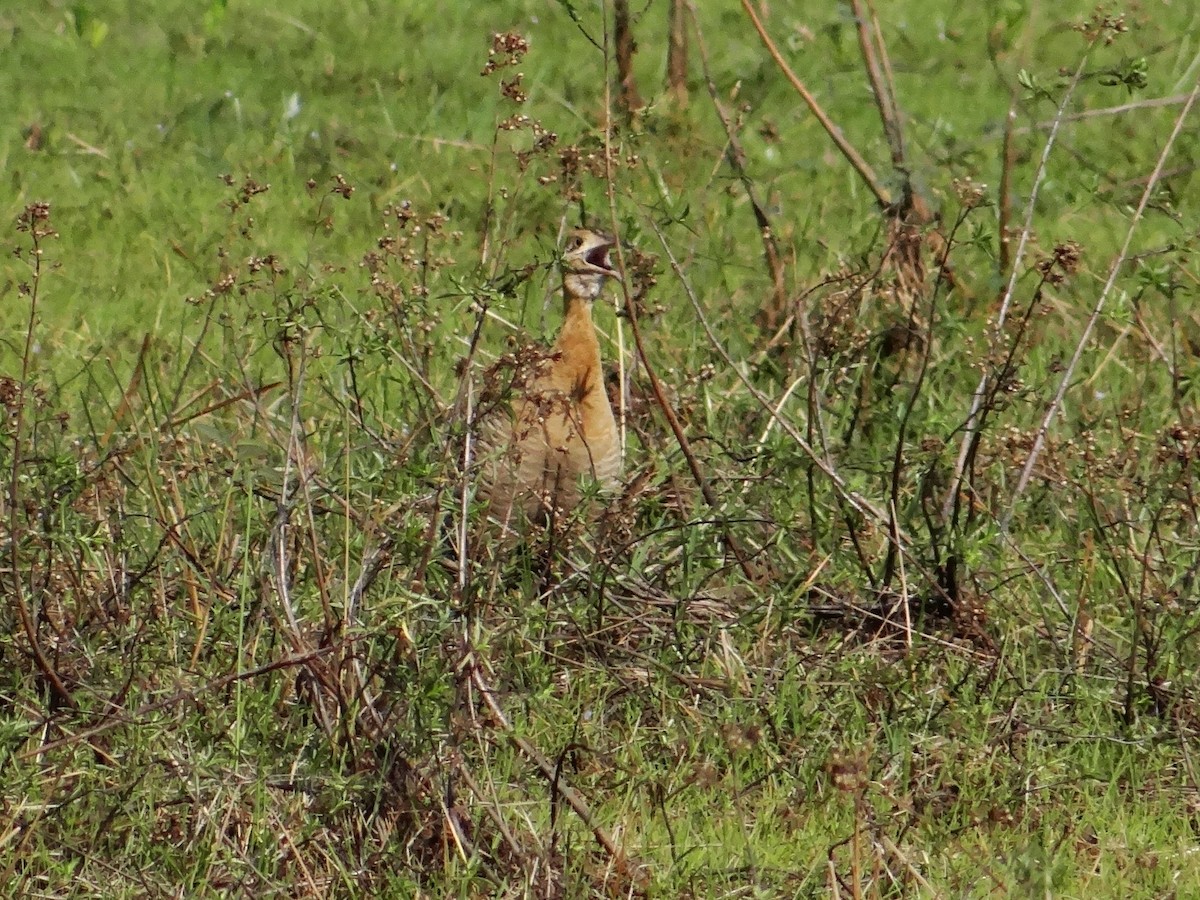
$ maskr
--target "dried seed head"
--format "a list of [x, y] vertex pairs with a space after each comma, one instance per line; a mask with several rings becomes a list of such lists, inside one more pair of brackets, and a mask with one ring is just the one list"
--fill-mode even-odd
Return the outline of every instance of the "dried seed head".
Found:
[[46, 202], [39, 202], [29, 203], [18, 216], [16, 222], [16, 227], [19, 232], [30, 233], [36, 238], [51, 236], [56, 236], [57, 232], [49, 226], [50, 204]]
[[529, 51], [529, 45], [527, 39], [515, 32], [494, 33], [487, 61], [480, 75], [487, 76], [502, 68], [517, 65]]
[[1082, 250], [1077, 243], [1069, 241], [1055, 246], [1051, 255], [1040, 260], [1036, 265], [1037, 270], [1048, 284], [1055, 285], [1063, 283], [1067, 278], [1078, 271], [1082, 256]]
[[848, 793], [859, 793], [866, 789], [869, 782], [866, 759], [863, 754], [838, 753], [832, 757], [827, 765], [827, 770], [836, 788], [841, 791]]
[[985, 204], [987, 196], [987, 185], [974, 181], [969, 178], [956, 178], [953, 182], [953, 188], [962, 206], [967, 209], [973, 209]]
[[1090, 17], [1071, 27], [1085, 36], [1090, 43], [1102, 39], [1105, 45], [1111, 45], [1119, 35], [1126, 33], [1129, 29], [1124, 13], [1111, 12], [1102, 4], [1096, 7]]

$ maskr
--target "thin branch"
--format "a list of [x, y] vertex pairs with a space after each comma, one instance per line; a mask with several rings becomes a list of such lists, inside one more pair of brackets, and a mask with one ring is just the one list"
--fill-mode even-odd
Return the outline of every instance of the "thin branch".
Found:
[[[1075, 122], [1088, 120], [1094, 118], [1113, 116], [1144, 109], [1174, 106], [1190, 102], [1190, 94], [1180, 94], [1167, 97], [1145, 99], [1115, 106], [1082, 111], [1062, 118], [1062, 122]], [[1036, 131], [1054, 129], [1056, 120], [1049, 120], [1014, 129], [1014, 135], [1024, 135]]]
[[24, 464], [21, 451], [25, 435], [25, 410], [34, 355], [34, 342], [38, 317], [38, 306], [43, 273], [43, 255], [42, 238], [56, 236], [49, 224], [49, 204], [34, 204], [27, 207], [18, 221], [18, 229], [28, 231], [32, 242], [28, 316], [12, 426], [12, 447], [7, 495], [8, 507], [12, 597], [20, 623], [37, 666], [52, 693], [62, 704], [76, 711], [79, 705], [42, 648], [36, 624], [22, 585], [21, 534], [18, 511], [25, 507], [20, 498], [21, 471]]
[[602, 826], [598, 824], [586, 801], [575, 789], [565, 782], [561, 771], [544, 756], [529, 740], [517, 734], [495, 696], [494, 690], [485, 678], [478, 664], [468, 659], [467, 664], [470, 670], [470, 681], [478, 691], [495, 723], [524, 756], [532, 762], [553, 787], [554, 791], [568, 804], [592, 834], [620, 871], [637, 881], [640, 873], [633, 867], [623, 850]]
[[886, 79], [880, 60], [882, 54], [875, 44], [882, 44], [877, 20], [873, 10], [865, 7], [864, 0], [851, 0], [860, 50], [891, 154], [893, 165], [898, 169], [905, 168], [905, 151], [902, 130], [893, 89]]
[[903, 120], [896, 97], [895, 77], [886, 43], [884, 42], [878, 16], [871, 0], [867, 0], [872, 22], [875, 38], [875, 44], [880, 62], [882, 66], [885, 86], [888, 94], [894, 122], [900, 139], [901, 163], [904, 163], [906, 156], [903, 143]]
[[817, 119], [843, 155], [855, 170], [874, 196], [880, 207], [886, 208], [891, 205], [892, 199], [868, 163], [848, 141], [839, 127], [835, 125], [804, 84], [791, 69], [768, 34], [749, 0], [741, 0], [742, 6], [770, 55]]
[[687, 82], [688, 70], [688, 40], [685, 15], [686, 7], [686, 0], [669, 0], [668, 21], [667, 88], [674, 102], [680, 107], [686, 106], [689, 98]]
[[[635, 296], [627, 306], [631, 327], [640, 360], [645, 371], [657, 403], [664, 415], [686, 460], [693, 477], [709, 507], [716, 511], [720, 510], [720, 502], [703, 472], [676, 413], [666, 397], [656, 373], [648, 360], [643, 343], [637, 317], [636, 306], [642, 297]], [[740, 569], [750, 582], [759, 581], [744, 551], [730, 529], [727, 521], [722, 517], [719, 522], [723, 538], [736, 560]]]
[[[264, 554], [280, 605], [285, 615], [291, 645], [298, 654], [307, 648], [307, 643], [293, 604], [290, 588], [290, 564], [288, 550], [288, 532], [291, 527], [291, 512], [295, 504], [292, 487], [292, 479], [306, 480], [309, 476], [303, 459], [307, 452], [303, 444], [300, 410], [307, 371], [307, 355], [303, 346], [300, 354], [301, 364], [299, 373], [293, 377], [289, 374], [292, 386], [289, 398], [291, 402], [291, 413], [285, 457], [275, 518]], [[334, 719], [328, 709], [321, 689], [329, 686], [314, 662], [309, 660], [305, 666], [312, 680], [312, 700], [316, 718], [327, 736], [332, 737], [335, 732]], [[293, 476], [293, 465], [298, 470]]]
[[998, 214], [998, 276], [1003, 278], [1010, 273], [1012, 263], [1010, 227], [1012, 211], [1011, 195], [1012, 185], [1012, 176], [1015, 166], [1015, 157], [1014, 126], [1017, 111], [1015, 97], [1010, 105], [1005, 122], [1000, 179], [997, 198]]
[[[893, 454], [889, 500], [890, 530], [894, 533], [898, 523], [897, 512], [901, 502], [902, 473], [904, 469], [905, 451], [909, 426], [927, 375], [931, 359], [937, 315], [937, 303], [944, 280], [943, 275], [958, 229], [966, 222], [968, 210], [960, 213], [944, 243], [938, 265], [938, 277], [930, 295], [926, 314], [927, 320], [919, 366], [906, 400], [902, 407]], [[898, 553], [899, 540], [893, 540], [889, 545], [881, 582], [885, 588], [890, 586], [898, 560], [903, 579], [903, 562]], [[904, 614], [908, 615], [907, 595]], [[908, 327], [913, 327], [911, 320]]]
[[1189, 113], [1200, 91], [1200, 79], [1198, 79], [1175, 123], [1174, 127], [1160, 155], [1132, 218], [1121, 251], [1110, 267], [1108, 278], [1095, 304], [1070, 360], [1064, 370], [1054, 397], [1046, 411], [1037, 432], [1032, 449], [1020, 476], [1010, 504], [1001, 519], [1001, 528], [1007, 529], [1016, 505], [1027, 486], [1053, 420], [1057, 414], [1092, 331], [1099, 318], [1107, 299], [1126, 260], [1133, 237], [1162, 174], [1165, 163]]
[[772, 305], [763, 318], [763, 323], [768, 331], [774, 331], [776, 315], [786, 308], [785, 280], [779, 248], [774, 236], [774, 231], [763, 204], [759, 201], [755, 187], [746, 170], [746, 155], [739, 140], [731, 118], [721, 102], [709, 65], [709, 56], [693, 3], [689, 0], [688, 9], [695, 32], [706, 86], [715, 110], [727, 136], [726, 159], [730, 167], [741, 183], [753, 210], [763, 246], [765, 260], [773, 289]]
[[[629, 306], [628, 286], [625, 277], [625, 263], [616, 208], [614, 173], [612, 162], [612, 139], [613, 133], [611, 88], [609, 74], [609, 35], [605, 16], [604, 45], [604, 153], [606, 199], [608, 203], [611, 228], [615, 244], [621, 289], [625, 306]], [[619, 308], [615, 306], [613, 311], [618, 313], [616, 320], [618, 380], [618, 407], [617, 414], [622, 470], [626, 460], [628, 418], [629, 378], [626, 367], [626, 353], [623, 324], [619, 315]]]
[[[1084, 73], [1089, 54], [1085, 52], [1060, 102], [1052, 128], [1045, 144], [1034, 179], [1026, 209], [1026, 214], [1008, 282], [1001, 302], [995, 325], [996, 332], [1001, 333], [1006, 320], [1020, 271], [1020, 267], [1032, 232], [1032, 224], [1040, 188], [1046, 175], [1048, 161], [1067, 107]], [[985, 415], [981, 415], [984, 399], [988, 394], [989, 374], [985, 372], [975, 389], [964, 429], [964, 434], [951, 483], [942, 504], [942, 519], [949, 520], [959, 497], [972, 449], [979, 439]]]
[[[638, 90], [633, 67], [633, 58], [636, 47], [631, 25], [628, 0], [613, 0], [613, 4], [615, 51], [620, 89], [619, 100], [626, 117], [631, 117], [646, 105]], [[607, 27], [605, 33], [605, 44], [608, 40]]]

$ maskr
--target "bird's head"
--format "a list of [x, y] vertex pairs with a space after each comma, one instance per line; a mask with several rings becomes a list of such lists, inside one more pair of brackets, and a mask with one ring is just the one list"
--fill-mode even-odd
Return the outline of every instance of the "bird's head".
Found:
[[614, 240], [606, 234], [581, 228], [571, 230], [568, 234], [562, 259], [564, 288], [568, 297], [576, 297], [589, 302], [595, 301], [600, 295], [605, 278], [617, 276], [608, 252], [615, 244]]

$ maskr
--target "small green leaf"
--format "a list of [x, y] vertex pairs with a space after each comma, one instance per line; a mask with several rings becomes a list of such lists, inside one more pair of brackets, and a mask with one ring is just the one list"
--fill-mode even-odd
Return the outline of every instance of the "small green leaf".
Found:
[[203, 24], [205, 32], [211, 35], [216, 33], [220, 28], [224, 21], [227, 13], [228, 0], [211, 0], [209, 5], [203, 16]]
[[571, 20], [577, 24], [582, 24], [581, 19], [571, 0], [557, 0], [558, 3], [563, 9]]
[[109, 26], [106, 21], [94, 20], [90, 24], [88, 30], [88, 41], [93, 48], [99, 47], [105, 39], [109, 31]]

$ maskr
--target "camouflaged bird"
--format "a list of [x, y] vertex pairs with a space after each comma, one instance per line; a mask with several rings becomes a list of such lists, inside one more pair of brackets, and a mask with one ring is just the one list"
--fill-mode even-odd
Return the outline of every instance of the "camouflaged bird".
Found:
[[616, 276], [609, 253], [615, 242], [605, 234], [585, 229], [570, 231], [563, 254], [564, 321], [552, 349], [536, 367], [526, 386], [513, 400], [511, 414], [496, 411], [479, 427], [481, 469], [478, 495], [487, 501], [489, 518], [501, 524], [505, 531], [519, 531], [525, 523], [552, 521], [571, 514], [581, 500], [583, 485], [592, 480], [605, 492], [617, 490], [621, 472], [621, 449], [618, 430], [604, 385], [599, 342], [592, 318], [592, 306], [601, 293], [606, 279]]

